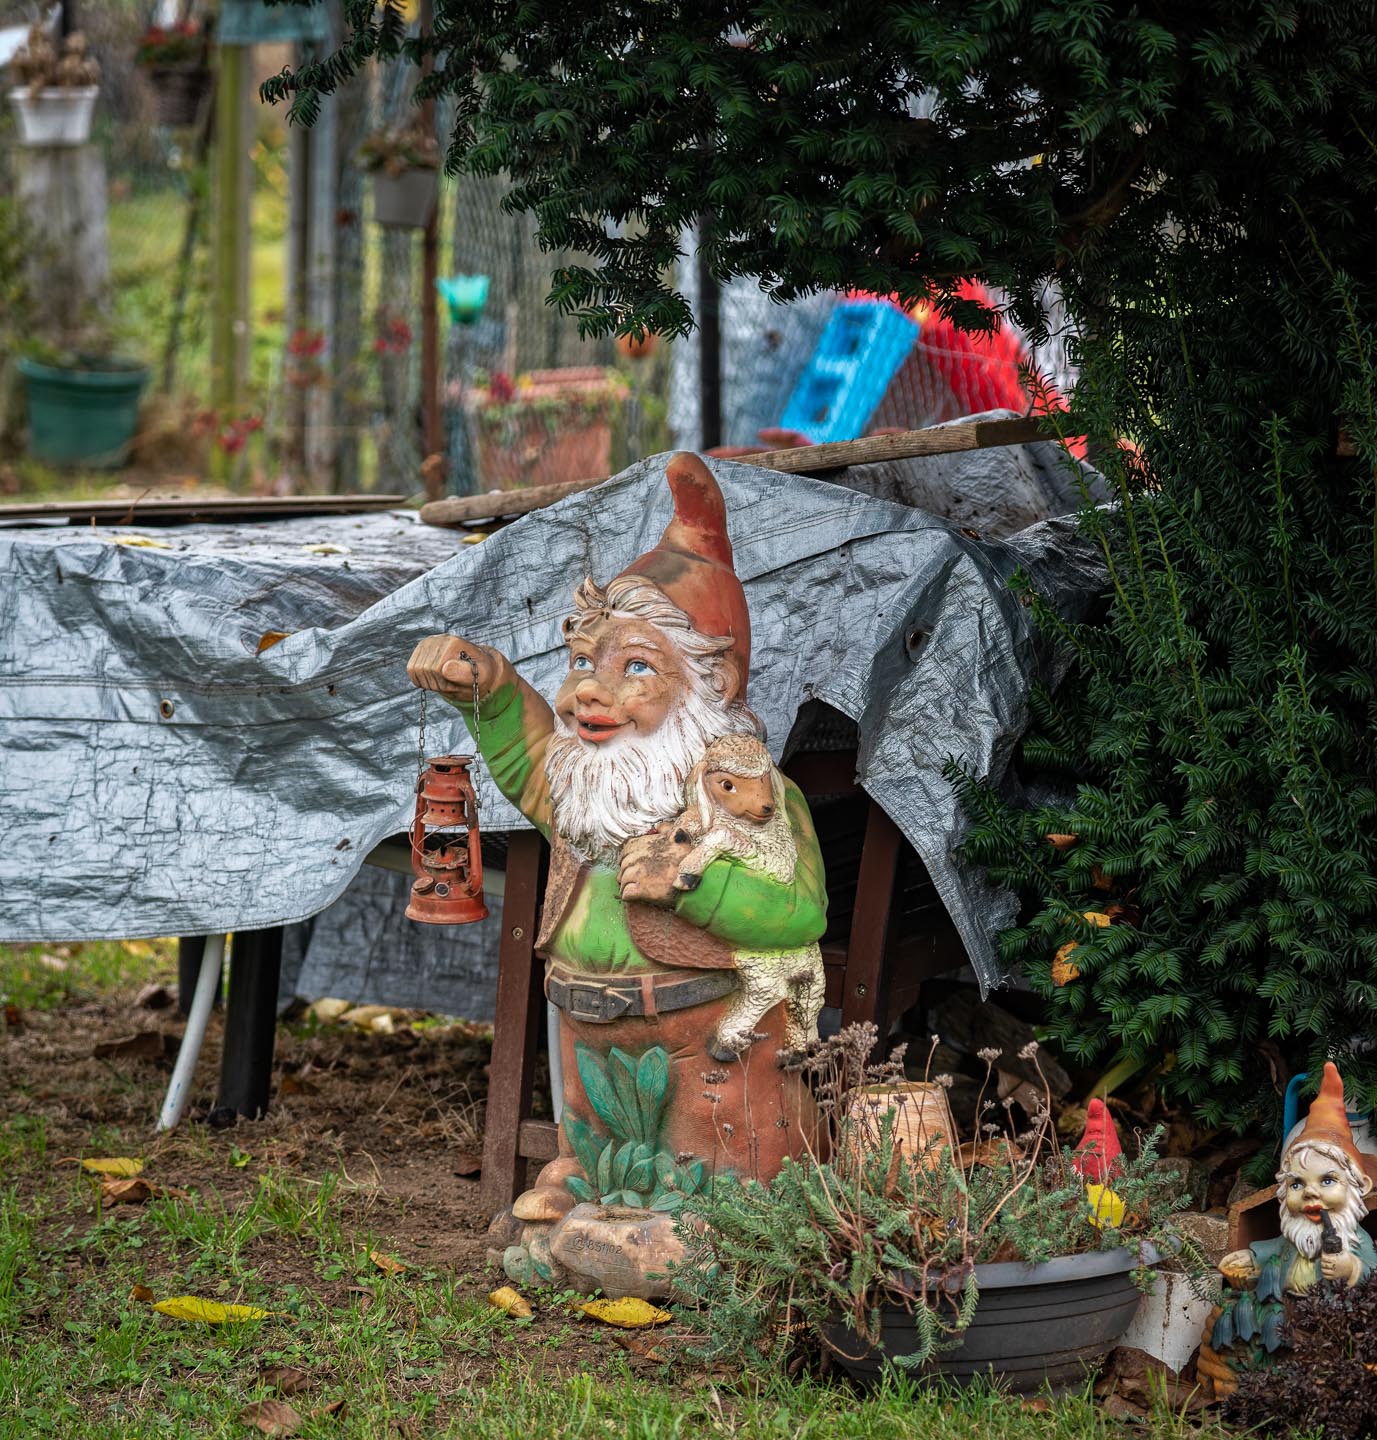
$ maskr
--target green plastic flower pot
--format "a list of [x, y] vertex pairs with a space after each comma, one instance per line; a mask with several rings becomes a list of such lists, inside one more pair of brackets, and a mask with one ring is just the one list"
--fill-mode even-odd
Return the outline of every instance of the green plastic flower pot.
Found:
[[21, 358], [18, 365], [27, 389], [29, 428], [28, 451], [33, 458], [55, 465], [103, 469], [121, 467], [127, 460], [136, 428], [140, 398], [149, 378], [148, 367], [128, 360], [81, 357], [78, 366], [53, 366]]

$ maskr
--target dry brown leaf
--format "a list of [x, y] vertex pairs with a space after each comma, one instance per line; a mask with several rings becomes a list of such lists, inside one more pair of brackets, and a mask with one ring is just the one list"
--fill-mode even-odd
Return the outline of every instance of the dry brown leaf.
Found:
[[1057, 833], [1051, 833], [1044, 836], [1046, 841], [1059, 851], [1063, 851], [1072, 847], [1078, 842], [1079, 837], [1075, 834]]
[[151, 1182], [139, 1177], [124, 1179], [106, 1179], [101, 1182], [101, 1202], [103, 1206], [142, 1203], [153, 1196], [154, 1188]]
[[334, 1417], [343, 1420], [348, 1402], [342, 1398], [315, 1409], [311, 1413], [310, 1419], [316, 1419]]
[[405, 1262], [378, 1251], [369, 1251], [369, 1258], [372, 1263], [388, 1275], [394, 1275], [405, 1271], [408, 1267]]
[[515, 1318], [530, 1318], [533, 1314], [532, 1308], [527, 1300], [511, 1286], [504, 1286], [490, 1293], [488, 1297], [489, 1304]]
[[310, 1082], [298, 1076], [285, 1074], [278, 1089], [280, 1097], [288, 1097], [293, 1095], [314, 1096], [319, 1094], [319, 1088]]
[[155, 1294], [148, 1286], [137, 1284], [131, 1288], [129, 1299], [134, 1302], [148, 1304], [154, 1303]]
[[482, 1167], [481, 1156], [470, 1152], [464, 1152], [455, 1157], [453, 1172], [455, 1176], [462, 1178], [469, 1178], [479, 1175]]
[[279, 1395], [286, 1396], [300, 1393], [309, 1388], [311, 1377], [305, 1372], [297, 1368], [288, 1366], [268, 1366], [261, 1371], [259, 1378], [261, 1384], [276, 1391]]
[[241, 1410], [238, 1417], [241, 1423], [257, 1428], [265, 1435], [272, 1437], [285, 1437], [297, 1434], [305, 1423], [304, 1419], [294, 1407], [285, 1401], [269, 1399], [251, 1404]]
[[622, 1333], [614, 1333], [612, 1339], [622, 1348], [641, 1360], [657, 1364], [668, 1363], [669, 1357], [650, 1337], [632, 1332]]
[[94, 1058], [159, 1059], [164, 1055], [164, 1038], [162, 1032], [157, 1030], [145, 1030], [116, 1040], [98, 1043], [93, 1047], [92, 1054]]
[[1057, 949], [1051, 971], [1051, 977], [1056, 985], [1063, 986], [1078, 978], [1081, 973], [1078, 967], [1071, 958], [1078, 947], [1076, 942], [1067, 942]]

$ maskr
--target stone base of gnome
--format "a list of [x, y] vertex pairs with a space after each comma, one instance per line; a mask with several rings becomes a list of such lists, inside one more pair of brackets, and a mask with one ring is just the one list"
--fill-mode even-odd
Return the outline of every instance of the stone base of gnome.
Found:
[[[560, 1027], [566, 1121], [560, 1126], [560, 1155], [542, 1168], [533, 1186], [492, 1223], [490, 1255], [514, 1283], [562, 1285], [648, 1299], [670, 1296], [669, 1267], [683, 1258], [683, 1248], [675, 1233], [675, 1219], [685, 1200], [711, 1185], [715, 1174], [769, 1177], [817, 1131], [816, 1107], [800, 1072], [783, 1067], [792, 1052], [788, 1006], [780, 1003], [761, 1019], [752, 1044], [732, 1064], [718, 1064], [704, 1046], [736, 999], [731, 991], [717, 1001], [662, 1016], [654, 1049], [640, 1051], [635, 1070], [652, 1069], [639, 1129], [626, 1133], [627, 1104], [616, 1105], [604, 1090], [614, 1066], [628, 1073], [634, 1046], [645, 1047], [644, 1022], [636, 1018], [595, 1025], [562, 1016]], [[654, 1062], [663, 1054], [669, 1076], [659, 1114], [654, 1114]]]

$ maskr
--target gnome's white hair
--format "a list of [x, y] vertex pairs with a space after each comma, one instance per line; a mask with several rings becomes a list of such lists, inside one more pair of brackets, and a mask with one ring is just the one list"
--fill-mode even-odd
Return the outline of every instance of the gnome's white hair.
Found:
[[731, 637], [706, 636], [696, 630], [690, 617], [650, 580], [627, 574], [601, 588], [589, 577], [575, 591], [576, 610], [563, 622], [566, 641], [574, 640], [597, 618], [638, 619], [658, 628], [674, 648], [688, 682], [682, 696], [656, 730], [641, 740], [628, 735], [587, 747], [558, 715], [545, 753], [555, 829], [590, 859], [613, 862], [625, 841], [680, 813], [685, 781], [710, 742], [726, 734], [764, 735], [759, 720], [743, 702], [727, 700], [730, 671], [722, 662], [733, 643]]

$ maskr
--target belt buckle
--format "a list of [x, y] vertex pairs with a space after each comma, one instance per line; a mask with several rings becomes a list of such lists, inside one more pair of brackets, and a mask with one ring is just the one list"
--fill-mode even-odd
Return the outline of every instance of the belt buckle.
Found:
[[566, 1009], [571, 1018], [589, 1021], [602, 1021], [610, 1017], [605, 1015], [605, 1002], [607, 995], [605, 987], [599, 985], [568, 983], [566, 990]]

